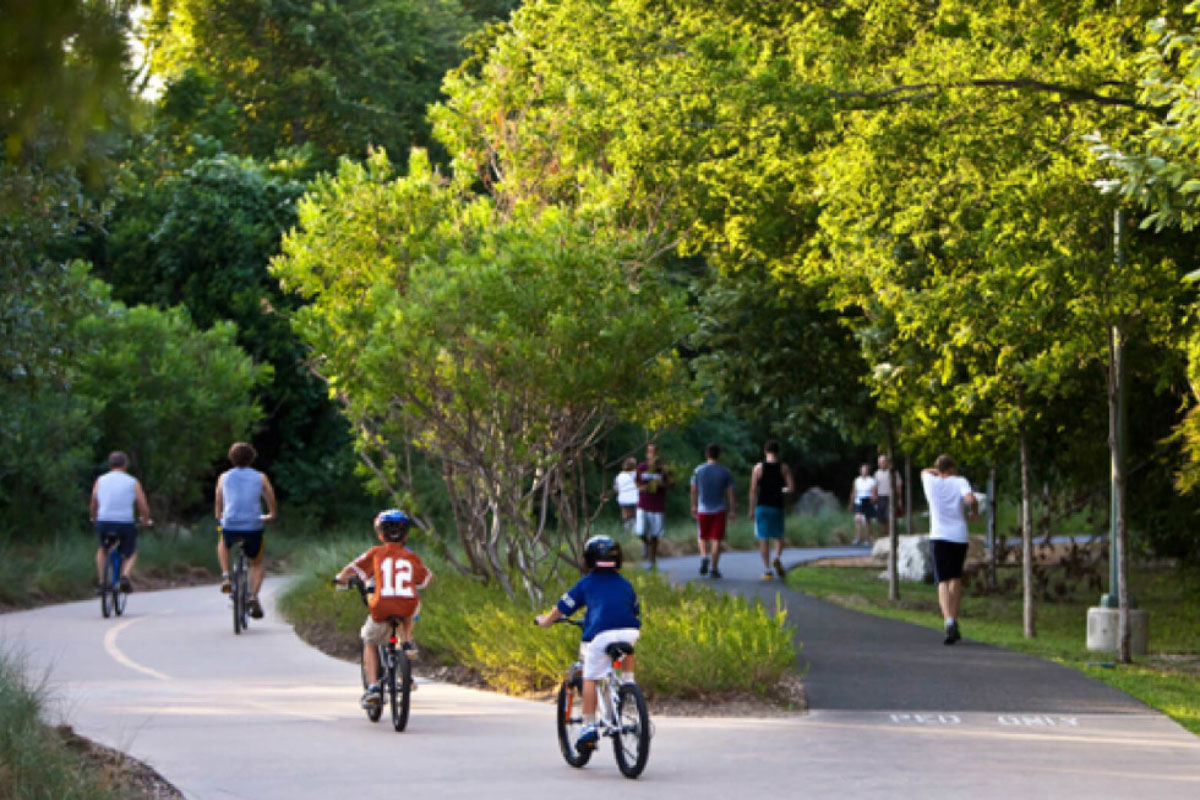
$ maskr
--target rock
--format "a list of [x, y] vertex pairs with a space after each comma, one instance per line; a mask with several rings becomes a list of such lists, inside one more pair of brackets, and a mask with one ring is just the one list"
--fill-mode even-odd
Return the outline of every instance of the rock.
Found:
[[817, 515], [832, 512], [836, 512], [842, 510], [842, 504], [834, 493], [817, 487], [811, 487], [802, 494], [793, 507], [793, 512], [797, 514], [808, 514]]
[[[898, 537], [898, 561], [897, 568], [900, 579], [910, 581], [933, 582], [933, 562], [927, 533], [920, 535], [904, 535]], [[983, 536], [971, 536], [968, 543], [967, 562], [984, 559], [985, 549]], [[871, 556], [886, 563], [890, 550], [890, 543], [887, 537], [882, 537], [874, 543]], [[886, 570], [879, 576], [886, 581], [888, 576]]]

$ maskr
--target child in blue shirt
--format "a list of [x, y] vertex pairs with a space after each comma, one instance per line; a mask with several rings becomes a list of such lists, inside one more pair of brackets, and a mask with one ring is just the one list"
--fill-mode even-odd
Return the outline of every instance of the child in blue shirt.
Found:
[[[636, 643], [640, 635], [640, 606], [634, 588], [619, 572], [622, 562], [621, 546], [608, 536], [594, 536], [585, 543], [584, 560], [589, 572], [562, 596], [554, 608], [536, 618], [539, 625], [548, 627], [558, 620], [569, 616], [582, 607], [586, 608], [580, 651], [583, 664], [582, 713], [584, 725], [576, 744], [577, 748], [592, 748], [599, 738], [596, 726], [597, 680], [603, 677], [608, 667], [607, 645], [618, 642]], [[632, 653], [622, 660], [623, 679], [628, 683], [634, 681], [634, 657]]]

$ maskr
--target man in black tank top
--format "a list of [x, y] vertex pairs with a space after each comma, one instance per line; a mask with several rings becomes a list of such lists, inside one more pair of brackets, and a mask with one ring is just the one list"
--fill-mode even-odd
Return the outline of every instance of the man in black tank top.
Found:
[[[750, 518], [755, 521], [755, 530], [764, 567], [763, 580], [770, 580], [777, 574], [781, 579], [786, 575], [781, 561], [784, 539], [785, 502], [795, 491], [794, 480], [786, 464], [779, 461], [780, 446], [777, 441], [771, 440], [764, 447], [764, 461], [755, 465], [752, 472], [749, 493]], [[772, 540], [775, 544], [775, 554], [772, 562], [770, 554]]]

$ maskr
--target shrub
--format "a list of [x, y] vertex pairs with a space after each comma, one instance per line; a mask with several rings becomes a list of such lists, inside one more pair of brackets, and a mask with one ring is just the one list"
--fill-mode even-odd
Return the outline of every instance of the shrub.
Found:
[[[764, 696], [772, 691], [797, 658], [792, 633], [783, 614], [771, 616], [762, 605], [698, 586], [675, 587], [656, 574], [628, 571], [642, 603], [643, 636], [638, 646], [637, 681], [652, 696], [699, 697], [715, 693], [750, 691]], [[548, 631], [533, 625], [533, 617], [542, 610], [522, 600], [509, 600], [498, 586], [485, 586], [427, 558], [437, 578], [422, 594], [422, 613], [414, 633], [425, 659], [475, 669], [495, 688], [514, 694], [550, 690], [577, 655], [578, 633], [562, 625]], [[294, 622], [328, 622], [353, 645], [365, 613], [358, 599], [333, 592], [328, 579], [362, 548], [344, 543], [324, 546], [310, 553], [299, 574], [281, 598], [281, 609]]]

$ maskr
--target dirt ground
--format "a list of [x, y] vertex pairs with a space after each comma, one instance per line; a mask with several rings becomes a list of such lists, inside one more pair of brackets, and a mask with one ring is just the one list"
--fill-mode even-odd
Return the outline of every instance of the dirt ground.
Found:
[[62, 725], [53, 729], [70, 751], [78, 755], [101, 780], [116, 789], [121, 796], [130, 800], [182, 800], [185, 796], [150, 766], [119, 751], [101, 745], [79, 735], [70, 726]]

